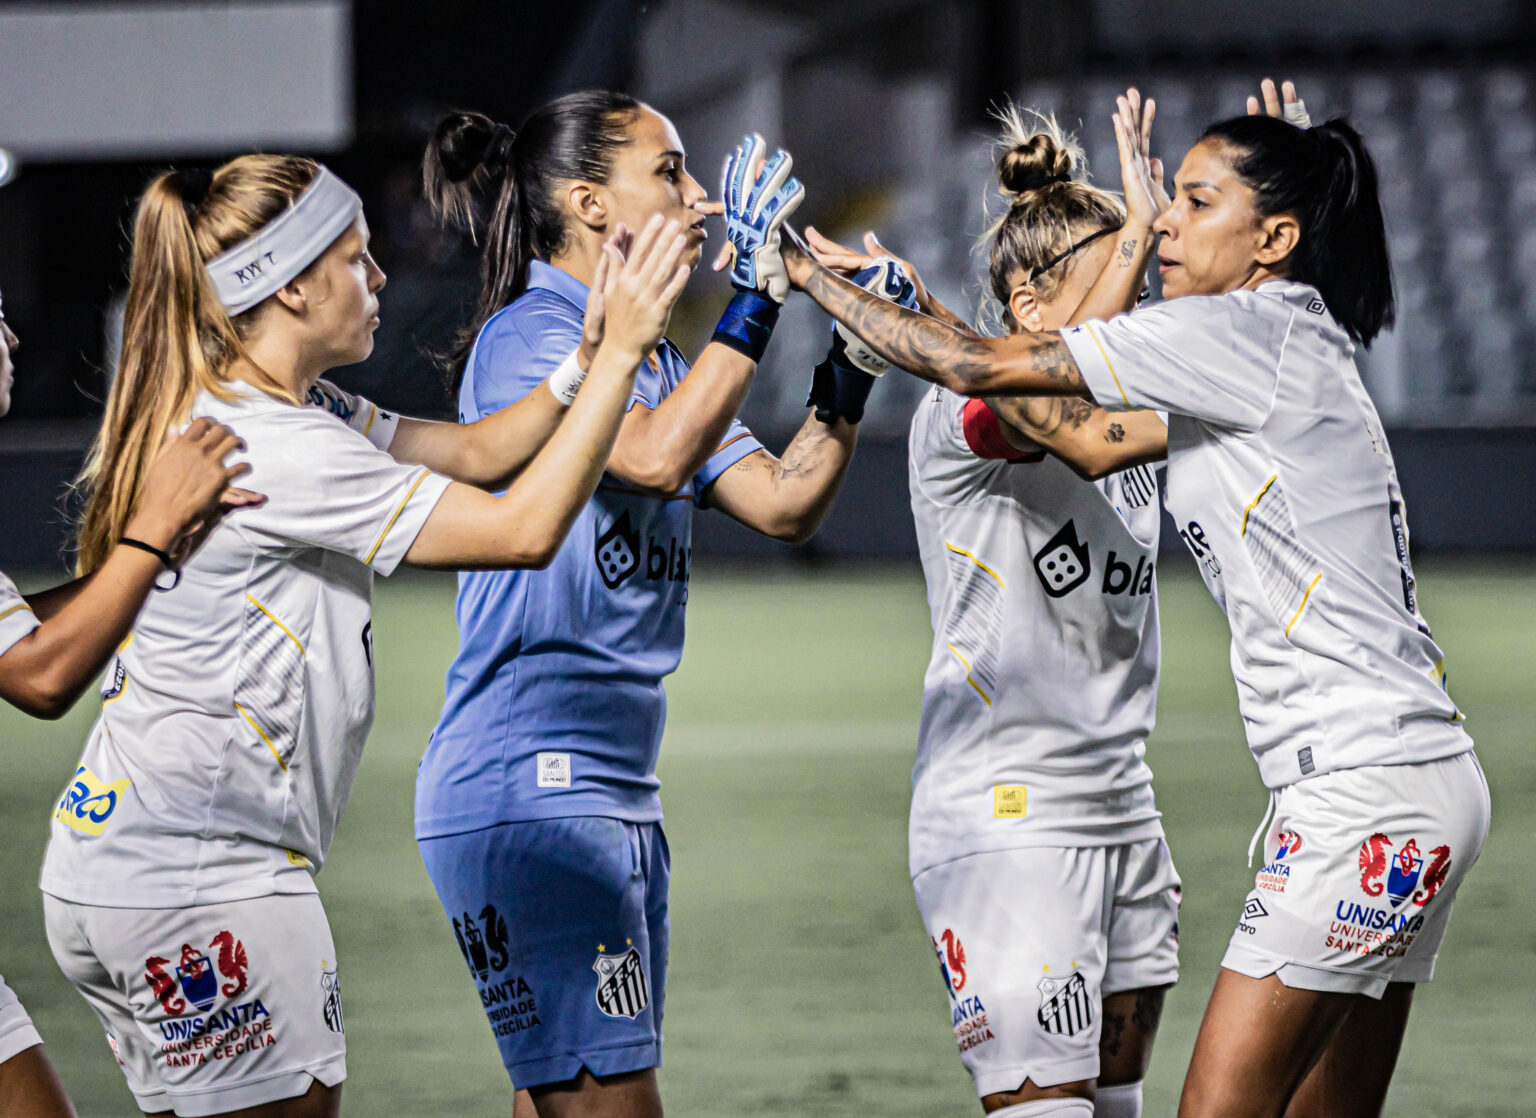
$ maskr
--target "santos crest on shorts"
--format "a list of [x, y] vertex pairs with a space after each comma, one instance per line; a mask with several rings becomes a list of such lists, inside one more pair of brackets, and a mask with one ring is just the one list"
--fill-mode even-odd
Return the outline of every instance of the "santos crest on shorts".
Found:
[[1314, 287], [1276, 279], [1252, 291], [1182, 298], [1062, 332], [1096, 401], [1111, 409], [1156, 408], [1170, 411], [1167, 505], [1213, 594], [1227, 614], [1232, 634], [1231, 660], [1248, 739], [1266, 783], [1273, 789], [1315, 774], [1351, 767], [1429, 761], [1461, 753], [1472, 746], [1445, 688], [1443, 658], [1417, 605], [1402, 494], [1380, 421], [1352, 360], [1353, 346]]
[[1155, 475], [1143, 466], [1088, 483], [1055, 458], [1015, 462], [978, 456], [966, 439], [963, 411], [984, 406], [938, 388], [927, 393], [912, 422], [909, 450], [910, 492], [935, 635], [925, 688], [909, 835], [912, 872], [966, 854], [1016, 847], [1105, 845], [1161, 836], [1143, 742], [1153, 728], [1159, 654], [1154, 572], [1160, 516]]
[[228, 402], [203, 393], [192, 412], [229, 425], [248, 445], [240, 456], [253, 467], [241, 483], [269, 497], [261, 508], [240, 510], [223, 523], [186, 567], [176, 589], [152, 595], [103, 679], [103, 709], [55, 809], [41, 887], [62, 900], [101, 906], [176, 907], [314, 890], [310, 876], [325, 857], [373, 716], [371, 597], [373, 572], [392, 573], [449, 483], [422, 467], [397, 464], [385, 451], [396, 422], [369, 404], [322, 384], [309, 407], [297, 407], [235, 382]]

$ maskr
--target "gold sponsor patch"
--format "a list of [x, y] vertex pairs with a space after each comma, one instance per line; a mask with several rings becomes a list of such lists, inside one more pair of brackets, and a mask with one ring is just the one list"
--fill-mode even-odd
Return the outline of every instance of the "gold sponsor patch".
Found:
[[1027, 798], [1027, 787], [1022, 785], [994, 785], [994, 818], [1022, 818], [1026, 816]]
[[94, 837], [102, 834], [106, 825], [131, 783], [128, 777], [106, 782], [95, 775], [86, 766], [80, 765], [66, 790], [54, 814], [54, 819], [83, 834]]

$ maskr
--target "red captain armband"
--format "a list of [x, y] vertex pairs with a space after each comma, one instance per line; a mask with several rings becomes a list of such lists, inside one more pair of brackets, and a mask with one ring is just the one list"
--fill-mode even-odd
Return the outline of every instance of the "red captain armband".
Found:
[[1042, 461], [1045, 456], [1045, 451], [1025, 452], [1012, 445], [1003, 433], [1000, 420], [981, 398], [966, 401], [962, 411], [962, 429], [967, 444], [974, 454], [983, 459], [999, 459], [1014, 463], [1033, 463]]

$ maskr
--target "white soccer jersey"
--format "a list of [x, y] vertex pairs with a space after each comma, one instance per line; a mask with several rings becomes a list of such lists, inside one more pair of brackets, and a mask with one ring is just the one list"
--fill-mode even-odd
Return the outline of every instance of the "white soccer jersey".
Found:
[[0, 572], [0, 655], [2, 655], [23, 638], [37, 628], [39, 623], [32, 610], [9, 577]]
[[401, 465], [336, 417], [314, 407], [296, 407], [236, 382], [229, 402], [203, 394], [192, 411], [229, 425], [248, 445], [243, 457], [253, 467], [240, 483], [268, 496], [265, 506], [232, 513], [185, 568], [179, 587], [152, 595], [104, 678], [102, 712], [54, 814], [41, 887], [63, 901], [110, 907], [180, 907], [310, 890], [344, 807], [372, 716], [374, 699], [370, 617], [373, 574], [393, 571], [450, 482], [420, 466]]
[[1266, 783], [1273, 788], [1334, 769], [1440, 759], [1472, 747], [1445, 688], [1443, 659], [1417, 606], [1402, 495], [1382, 426], [1352, 361], [1353, 345], [1312, 286], [1277, 280], [1215, 297], [1187, 297], [1064, 331], [1063, 335], [1096, 401], [1109, 408], [1157, 408], [1171, 412], [1166, 503], [1232, 631], [1231, 662], [1248, 739]]
[[941, 388], [927, 393], [912, 422], [909, 449], [910, 493], [935, 636], [927, 674], [909, 830], [912, 873], [962, 855], [1025, 846], [1080, 846], [1130, 842], [1162, 835], [1143, 744], [1153, 727], [1159, 658], [1154, 569], [1160, 521], [1155, 475], [1143, 466], [1088, 483], [1055, 458], [1019, 463], [977, 456], [962, 429], [965, 400]]

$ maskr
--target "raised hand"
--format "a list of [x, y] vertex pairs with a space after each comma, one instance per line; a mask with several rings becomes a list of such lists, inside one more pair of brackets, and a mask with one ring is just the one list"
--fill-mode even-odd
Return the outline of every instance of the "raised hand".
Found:
[[[610, 265], [610, 259], [607, 252], [599, 253], [584, 313], [582, 339], [579, 350], [578, 360], [583, 369], [590, 369], [592, 361], [603, 338], [605, 313], [605, 288]], [[620, 222], [609, 240], [617, 249], [621, 258], [627, 254], [633, 242], [633, 232]]]
[[790, 284], [780, 252], [780, 233], [787, 218], [804, 198], [804, 186], [790, 175], [793, 159], [782, 148], [765, 161], [766, 144], [761, 135], [749, 133], [723, 162], [721, 193], [730, 251], [716, 261], [716, 271], [729, 261], [731, 282], [739, 289], [764, 293], [777, 302], [784, 303]]
[[266, 497], [230, 484], [251, 469], [247, 463], [223, 464], [228, 455], [245, 448], [245, 444], [231, 429], [200, 416], [180, 435], [168, 440], [149, 468], [138, 507], [125, 529], [125, 534], [163, 549], [179, 564], [189, 557], [226, 514], [240, 508], [264, 504]]
[[1133, 87], [1117, 98], [1117, 110], [1113, 119], [1127, 213], [1127, 223], [1149, 228], [1158, 215], [1171, 204], [1163, 184], [1163, 169], [1161, 161], [1150, 155], [1150, 135], [1156, 109], [1155, 101], [1149, 98], [1143, 103], [1138, 90]]
[[1284, 80], [1278, 93], [1273, 79], [1266, 78], [1261, 81], [1262, 105], [1259, 97], [1250, 95], [1247, 99], [1247, 111], [1249, 115], [1263, 114], [1284, 119], [1297, 127], [1306, 128], [1311, 127], [1311, 120], [1304, 103], [1297, 94], [1294, 83]]
[[644, 356], [654, 349], [665, 332], [672, 310], [691, 273], [681, 259], [687, 243], [678, 221], [663, 222], [659, 215], [654, 215], [635, 238], [626, 256], [619, 248], [619, 238], [611, 238], [603, 249], [606, 265], [602, 288], [604, 344], [611, 342]]

